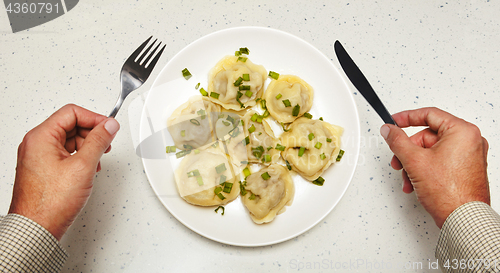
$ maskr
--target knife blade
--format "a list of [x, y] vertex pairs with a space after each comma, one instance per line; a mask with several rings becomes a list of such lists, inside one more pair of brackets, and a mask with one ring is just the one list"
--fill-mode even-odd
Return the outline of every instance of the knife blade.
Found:
[[347, 52], [338, 40], [337, 40], [334, 45], [335, 52], [340, 63], [345, 73], [349, 79], [356, 88], [363, 96], [374, 109], [383, 120], [386, 123], [397, 125], [390, 114], [373, 89], [368, 81], [361, 71], [348, 54]]

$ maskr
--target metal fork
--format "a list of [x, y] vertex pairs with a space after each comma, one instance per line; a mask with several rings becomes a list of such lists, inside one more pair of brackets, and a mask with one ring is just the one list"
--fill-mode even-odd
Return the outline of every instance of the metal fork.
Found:
[[[155, 54], [161, 44], [161, 40], [159, 43], [150, 54], [148, 54], [158, 39], [155, 39], [151, 45], [141, 54], [143, 50], [147, 45], [153, 36], [151, 36], [138, 48], [135, 50], [125, 62], [122, 68], [121, 75], [121, 88], [122, 90], [118, 99], [112, 111], [109, 116], [114, 118], [116, 115], [126, 97], [133, 91], [140, 87], [148, 78], [160, 57], [166, 46], [165, 44], [156, 55]], [[148, 65], [148, 63], [153, 56], [154, 57]]]

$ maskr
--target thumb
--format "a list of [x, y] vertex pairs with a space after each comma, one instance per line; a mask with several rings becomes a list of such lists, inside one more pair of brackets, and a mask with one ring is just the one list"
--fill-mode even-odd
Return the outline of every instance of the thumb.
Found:
[[108, 118], [102, 122], [92, 129], [85, 139], [83, 144], [79, 151], [78, 151], [77, 155], [82, 157], [89, 161], [93, 166], [97, 166], [98, 162], [105, 151], [107, 150], [119, 129], [120, 129], [119, 123], [113, 118]]
[[419, 147], [413, 143], [410, 139], [402, 129], [396, 126], [389, 124], [385, 124], [381, 127], [380, 132], [381, 134], [389, 146], [391, 150], [400, 161], [404, 164], [410, 157], [414, 155]]

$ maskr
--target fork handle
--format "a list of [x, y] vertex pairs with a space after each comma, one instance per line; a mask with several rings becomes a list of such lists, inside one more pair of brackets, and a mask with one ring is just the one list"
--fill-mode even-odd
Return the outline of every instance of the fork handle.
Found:
[[110, 117], [115, 118], [115, 117], [117, 114], [123, 103], [124, 99], [123, 100], [122, 96], [119, 96], [119, 97], [113, 109], [109, 115], [108, 117]]

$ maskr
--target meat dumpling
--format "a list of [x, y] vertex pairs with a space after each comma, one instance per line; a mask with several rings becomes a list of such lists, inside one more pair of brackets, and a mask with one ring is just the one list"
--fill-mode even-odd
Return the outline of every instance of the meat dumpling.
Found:
[[175, 178], [178, 191], [181, 197], [189, 203], [194, 205], [205, 206], [210, 206], [223, 205], [233, 200], [238, 196], [240, 189], [237, 178], [234, 174], [233, 167], [229, 162], [227, 157], [223, 151], [219, 142], [217, 147], [209, 146], [204, 150], [194, 150], [184, 157], [175, 172]]
[[[314, 93], [313, 88], [307, 83], [299, 77], [292, 75], [280, 75], [278, 80], [272, 80], [265, 92], [263, 97], [266, 101], [267, 108], [271, 116], [279, 122], [286, 123], [290, 123], [310, 110], [312, 106]], [[294, 109], [296, 109], [296, 113], [294, 113]]]
[[218, 115], [221, 111], [221, 107], [202, 96], [193, 96], [185, 103], [178, 107], [168, 119], [167, 122], [167, 128], [175, 144], [178, 149], [187, 150], [201, 147], [213, 142], [216, 138], [214, 129], [218, 118]]
[[235, 56], [226, 56], [217, 63], [215, 67], [210, 70], [208, 81], [208, 87], [209, 99], [227, 109], [239, 111], [248, 107], [254, 106], [256, 104], [255, 100], [261, 97], [264, 88], [264, 84], [267, 76], [267, 70], [261, 65], [253, 64], [248, 58], [244, 57], [243, 60]]
[[286, 210], [285, 205], [290, 206], [293, 201], [294, 193], [295, 191], [293, 181], [289, 172], [286, 168], [278, 164], [272, 164], [270, 166], [250, 175], [246, 179], [245, 189], [247, 192], [242, 198], [242, 202], [249, 211], [252, 219], [255, 223], [260, 224], [270, 222], [279, 214], [283, 213]]
[[253, 110], [246, 113], [243, 117], [244, 130], [245, 134], [248, 138], [249, 143], [246, 146], [248, 157], [248, 161], [252, 163], [261, 163], [267, 165], [277, 162], [280, 156], [280, 151], [275, 149], [278, 141], [266, 119], [262, 119], [262, 122], [258, 122], [256, 118], [259, 114]]
[[315, 181], [331, 164], [335, 162], [340, 150], [340, 138], [343, 132], [343, 128], [338, 126], [332, 125], [324, 121], [318, 120], [314, 120], [302, 117], [293, 122], [290, 127], [288, 132], [283, 133], [281, 137], [282, 145], [286, 147], [282, 154], [283, 158], [291, 164], [293, 170], [309, 181]]

